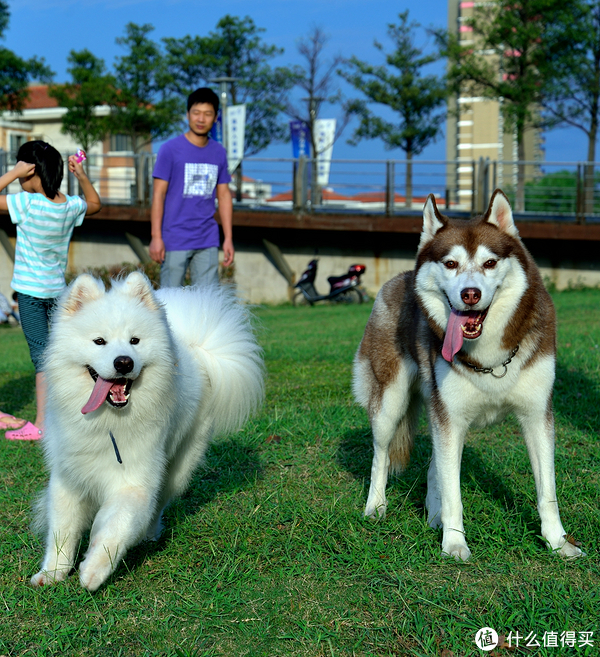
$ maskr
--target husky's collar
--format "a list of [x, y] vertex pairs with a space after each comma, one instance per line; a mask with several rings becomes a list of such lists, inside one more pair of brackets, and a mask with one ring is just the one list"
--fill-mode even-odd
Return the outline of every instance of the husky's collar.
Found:
[[506, 375], [508, 367], [507, 367], [511, 362], [513, 358], [519, 350], [519, 344], [517, 344], [513, 350], [507, 360], [501, 363], [500, 367], [504, 367], [504, 371], [500, 374], [494, 374], [494, 368], [490, 368], [480, 367], [473, 364], [465, 360], [461, 360], [460, 362], [465, 365], [471, 368], [476, 372], [484, 374], [491, 374], [496, 378], [502, 378]]

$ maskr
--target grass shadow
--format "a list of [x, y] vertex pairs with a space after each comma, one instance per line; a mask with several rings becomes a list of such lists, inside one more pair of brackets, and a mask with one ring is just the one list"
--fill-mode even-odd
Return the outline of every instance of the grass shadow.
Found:
[[572, 428], [584, 431], [590, 431], [591, 427], [600, 427], [600, 408], [597, 402], [598, 398], [598, 382], [590, 378], [580, 370], [563, 364], [559, 361], [556, 367], [556, 377], [554, 389], [553, 403], [557, 422], [567, 422]]
[[[495, 506], [501, 508], [504, 514], [516, 515], [528, 532], [539, 535], [540, 531], [540, 521], [535, 507], [527, 496], [516, 491], [507, 483], [494, 464], [483, 459], [481, 450], [476, 446], [467, 443], [464, 448], [461, 469], [461, 492], [464, 500], [465, 493], [471, 495], [479, 493]], [[397, 498], [401, 498], [421, 513], [426, 514], [425, 502], [427, 490], [427, 473], [431, 457], [431, 442], [429, 434], [420, 432], [416, 437], [409, 464], [403, 472], [389, 478], [387, 487], [388, 495], [392, 491]], [[370, 427], [365, 427], [346, 432], [339, 445], [336, 456], [337, 463], [363, 485], [365, 493], [362, 503], [365, 504], [370, 482], [370, 472], [373, 453]], [[476, 519], [477, 509], [470, 509], [467, 503], [465, 510], [465, 519]]]
[[10, 380], [0, 385], [0, 410], [6, 413], [10, 413], [16, 417], [22, 417], [24, 409], [30, 404], [35, 401], [35, 373], [32, 369], [31, 373], [16, 373], [10, 377]]

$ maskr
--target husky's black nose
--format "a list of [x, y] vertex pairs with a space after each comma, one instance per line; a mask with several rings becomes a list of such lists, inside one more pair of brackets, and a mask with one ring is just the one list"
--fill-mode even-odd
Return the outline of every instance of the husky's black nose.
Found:
[[464, 303], [468, 305], [474, 305], [480, 301], [481, 297], [481, 290], [474, 288], [466, 288], [461, 291], [461, 298]]
[[116, 371], [121, 374], [126, 374], [132, 371], [134, 366], [134, 360], [128, 356], [120, 356], [114, 359], [113, 365]]

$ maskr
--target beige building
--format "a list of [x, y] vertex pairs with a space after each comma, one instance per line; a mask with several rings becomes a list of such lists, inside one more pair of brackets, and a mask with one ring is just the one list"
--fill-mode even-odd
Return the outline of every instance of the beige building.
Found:
[[[58, 106], [57, 100], [48, 95], [48, 85], [30, 85], [29, 90], [29, 97], [23, 110], [19, 113], [5, 111], [0, 113], [0, 165], [3, 169], [14, 164], [14, 156], [18, 149], [24, 142], [37, 139], [46, 141], [55, 147], [65, 158], [79, 149], [81, 145], [75, 142], [72, 137], [61, 131], [61, 119], [68, 110]], [[112, 135], [101, 142], [94, 144], [88, 152], [88, 174], [104, 202], [113, 203], [130, 203], [135, 193], [136, 174], [129, 139], [122, 135]], [[8, 189], [8, 193], [20, 192], [20, 185], [15, 181]], [[97, 107], [96, 115], [108, 114], [110, 107]], [[65, 174], [61, 190], [68, 192], [68, 178]], [[151, 155], [152, 148], [149, 144], [144, 151]]]
[[[447, 182], [452, 202], [462, 207], [480, 210], [485, 200], [474, 198], [474, 191], [484, 188], [487, 193], [498, 187], [508, 190], [516, 188], [518, 155], [516, 134], [504, 125], [500, 102], [474, 95], [465, 89], [460, 95], [449, 99], [446, 148], [448, 161], [454, 161], [457, 165], [449, 166]], [[476, 6], [488, 4], [462, 0], [448, 0], [448, 30], [459, 35], [461, 45], [474, 44], [472, 30], [467, 21]], [[539, 130], [531, 129], [525, 132], [525, 143], [526, 161], [540, 163], [544, 157], [542, 144], [543, 138]], [[539, 167], [530, 164], [525, 171], [526, 178], [534, 177]], [[488, 159], [487, 180], [482, 180], [482, 166]]]

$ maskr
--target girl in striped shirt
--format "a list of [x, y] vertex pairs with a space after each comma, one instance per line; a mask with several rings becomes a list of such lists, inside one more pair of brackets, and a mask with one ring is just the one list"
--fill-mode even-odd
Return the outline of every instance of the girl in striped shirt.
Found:
[[28, 422], [21, 428], [6, 432], [6, 438], [16, 440], [35, 440], [43, 437], [45, 386], [42, 357], [47, 341], [51, 309], [64, 288], [69, 244], [74, 227], [81, 225], [85, 216], [97, 213], [101, 208], [100, 199], [77, 158], [71, 155], [68, 160], [69, 169], [79, 181], [85, 200], [77, 196], [66, 196], [60, 190], [63, 174], [63, 161], [59, 152], [49, 144], [40, 140], [27, 142], [18, 150], [16, 166], [0, 178], [0, 192], [17, 178], [24, 192], [0, 196], [0, 210], [8, 210], [11, 220], [17, 227], [14, 273], [11, 286], [17, 292], [21, 323], [36, 372], [36, 391], [37, 413], [35, 424]]

